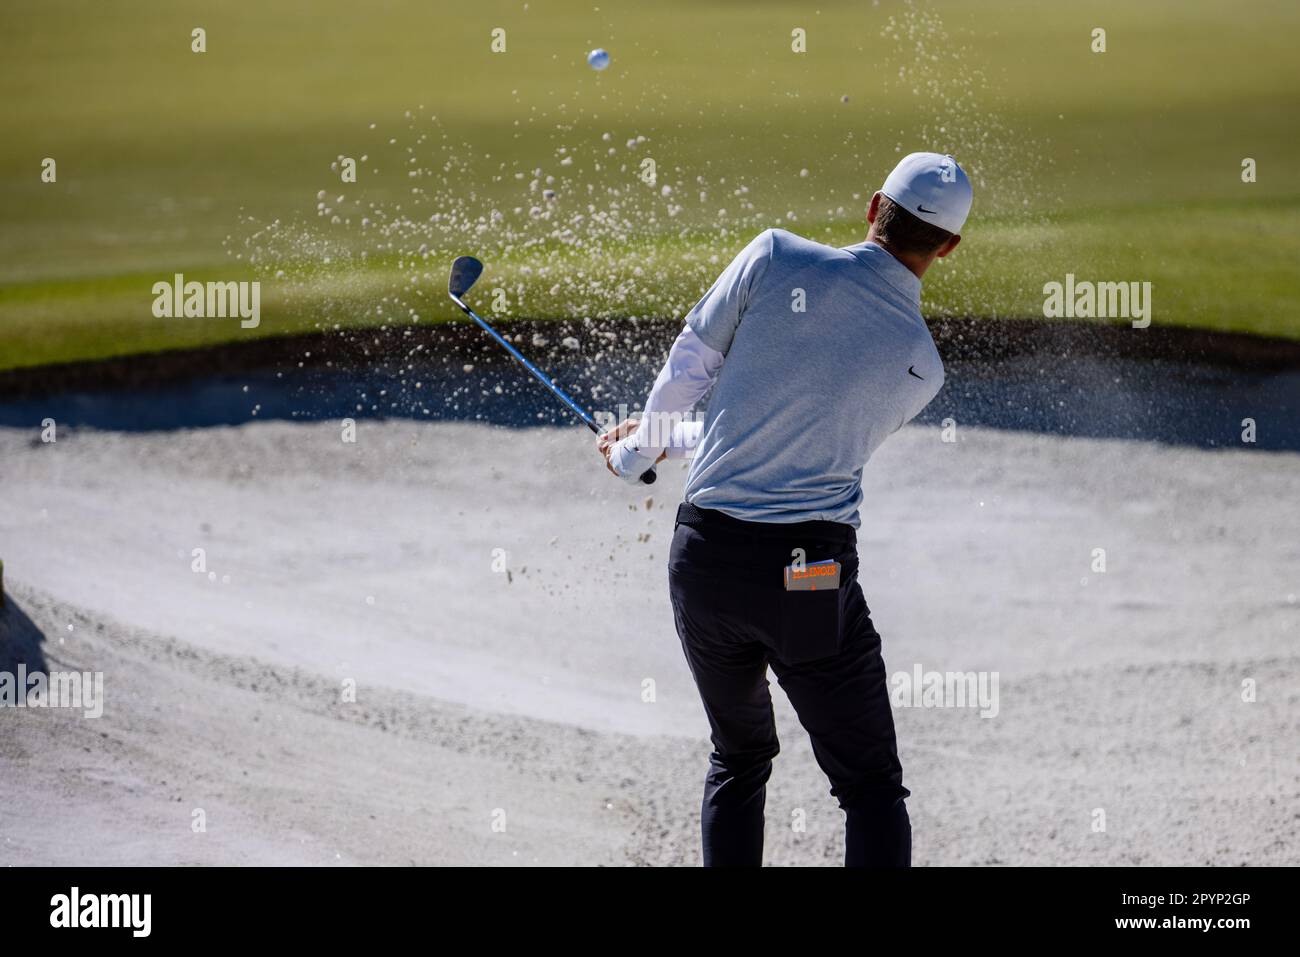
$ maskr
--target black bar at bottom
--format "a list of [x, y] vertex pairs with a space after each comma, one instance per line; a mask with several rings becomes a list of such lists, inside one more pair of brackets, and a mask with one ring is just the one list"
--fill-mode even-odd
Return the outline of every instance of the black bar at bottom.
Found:
[[292, 942], [297, 950], [316, 941], [333, 948], [350, 941], [399, 943], [439, 926], [439, 940], [449, 944], [465, 930], [478, 936], [480, 946], [520, 935], [539, 943], [556, 938], [607, 948], [635, 938], [672, 947], [674, 928], [717, 934], [719, 946], [737, 936], [783, 929], [812, 941], [825, 933], [867, 934], [874, 947], [883, 936], [943, 948], [1023, 939], [1184, 944], [1196, 939], [1229, 946], [1287, 932], [1292, 920], [1282, 912], [1291, 899], [1294, 873], [1288, 869], [1098, 868], [915, 869], [901, 872], [773, 869], [741, 873], [691, 870], [370, 869], [158, 868], [112, 869], [0, 869], [0, 925], [6, 944], [78, 934], [79, 942], [157, 940], [169, 943]]

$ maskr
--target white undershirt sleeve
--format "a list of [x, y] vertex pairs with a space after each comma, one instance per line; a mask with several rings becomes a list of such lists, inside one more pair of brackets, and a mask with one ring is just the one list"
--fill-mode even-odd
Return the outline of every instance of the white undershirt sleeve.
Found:
[[626, 480], [634, 481], [664, 453], [670, 458], [687, 458], [692, 454], [702, 431], [703, 423], [683, 419], [711, 387], [724, 361], [724, 354], [705, 344], [688, 325], [676, 339], [646, 401], [637, 431], [615, 444], [610, 455], [611, 466]]

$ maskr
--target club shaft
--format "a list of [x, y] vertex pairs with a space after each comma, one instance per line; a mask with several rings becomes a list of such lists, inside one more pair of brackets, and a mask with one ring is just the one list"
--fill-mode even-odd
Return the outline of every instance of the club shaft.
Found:
[[452, 297], [459, 307], [495, 339], [501, 345], [539, 381], [544, 385], [572, 411], [597, 435], [602, 431], [592, 417], [567, 394], [491, 326], [457, 297]]
[[[453, 301], [473, 320], [486, 331], [538, 380], [545, 386], [585, 423], [596, 435], [601, 434], [601, 430], [590, 414], [580, 406], [567, 394], [502, 336], [488, 323], [480, 317], [458, 296], [451, 294]], [[655, 467], [651, 466], [639, 478], [640, 482], [647, 485], [653, 484], [656, 479]]]

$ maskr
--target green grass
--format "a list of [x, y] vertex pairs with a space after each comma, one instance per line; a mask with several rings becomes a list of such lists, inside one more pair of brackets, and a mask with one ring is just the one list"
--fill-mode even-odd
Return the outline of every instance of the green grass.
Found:
[[[976, 176], [977, 200], [962, 249], [926, 280], [926, 310], [991, 317], [1040, 315], [1043, 283], [1064, 277], [1152, 281], [1156, 322], [1300, 337], [1300, 187], [1296, 175], [1300, 10], [1293, 3], [1166, 1], [1140, 3], [935, 2], [566, 4], [482, 1], [451, 18], [432, 2], [100, 3], [11, 0], [0, 8], [0, 320], [0, 368], [185, 346], [327, 326], [452, 319], [439, 293], [447, 254], [482, 249], [491, 286], [508, 287], [510, 315], [679, 315], [754, 230], [778, 223], [817, 239], [844, 244], [861, 239], [863, 207], [902, 147], [952, 151]], [[589, 182], [599, 205], [622, 188], [631, 228], [585, 249], [565, 245], [509, 211], [528, 200], [511, 173], [540, 167], [561, 178], [562, 215], [580, 211]], [[153, 320], [150, 286], [180, 270], [190, 278], [263, 279], [262, 327], [248, 332], [229, 320]], [[359, 227], [359, 216], [402, 212], [421, 224], [451, 201], [440, 179], [444, 141], [466, 164], [456, 175], [468, 215], [505, 210], [514, 244], [464, 228], [405, 230], [385, 241]], [[634, 179], [622, 142], [640, 133], [683, 210], [669, 219], [664, 201]], [[270, 246], [248, 237], [276, 219], [314, 240]], [[344, 186], [329, 166], [338, 155], [369, 156], [356, 186]], [[316, 215], [316, 194], [347, 195], [339, 227]], [[612, 68], [595, 75], [580, 60], [596, 44], [612, 50]], [[561, 257], [589, 281], [550, 293]], [[1242, 184], [1239, 164], [1246, 155], [1259, 161], [1259, 183]], [[192, 27], [208, 29], [208, 54], [188, 52]], [[790, 29], [807, 28], [809, 53], [790, 53]], [[621, 154], [594, 171], [606, 131]], [[1090, 29], [1108, 30], [1108, 53], [1089, 53]], [[488, 52], [490, 29], [507, 29], [507, 53]], [[58, 160], [58, 183], [39, 182], [41, 159]], [[754, 209], [742, 213], [730, 188], [743, 182]], [[561, 145], [582, 157], [568, 172], [557, 165]], [[430, 176], [414, 181], [406, 175], [412, 155]], [[730, 231], [716, 227], [716, 208], [730, 208]], [[411, 256], [421, 240], [432, 250], [426, 261]]]

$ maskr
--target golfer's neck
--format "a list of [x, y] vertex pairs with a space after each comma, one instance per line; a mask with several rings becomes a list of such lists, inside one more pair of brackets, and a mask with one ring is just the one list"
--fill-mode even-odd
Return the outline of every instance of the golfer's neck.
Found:
[[866, 241], [878, 245], [906, 267], [918, 277], [918, 279], [922, 278], [936, 257], [932, 255], [922, 255], [903, 253], [897, 251], [877, 238], [872, 229], [866, 237]]

